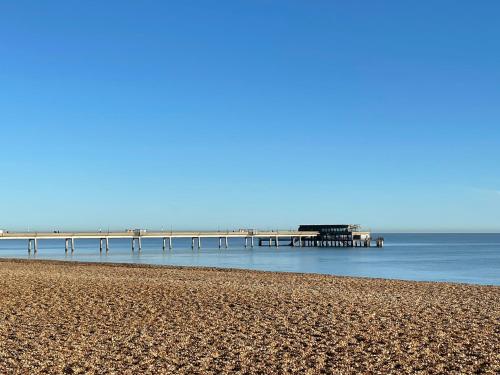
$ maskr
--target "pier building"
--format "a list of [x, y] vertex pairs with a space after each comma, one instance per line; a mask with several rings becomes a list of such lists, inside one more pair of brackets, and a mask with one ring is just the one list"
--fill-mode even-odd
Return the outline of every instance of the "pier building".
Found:
[[358, 247], [362, 246], [367, 247], [371, 246], [371, 231], [362, 230], [360, 225], [354, 224], [332, 224], [328, 225], [299, 225], [299, 231], [309, 231], [316, 232], [319, 234], [306, 240], [306, 246], [325, 247]]

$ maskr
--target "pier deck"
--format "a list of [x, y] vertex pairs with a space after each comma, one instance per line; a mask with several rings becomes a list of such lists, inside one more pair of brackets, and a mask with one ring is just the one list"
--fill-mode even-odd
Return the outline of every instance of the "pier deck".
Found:
[[5, 239], [64, 239], [68, 238], [83, 239], [118, 238], [170, 238], [217, 238], [221, 237], [238, 238], [252, 237], [257, 238], [282, 237], [309, 237], [318, 235], [318, 231], [295, 231], [292, 230], [288, 231], [150, 231], [141, 231], [105, 232], [8, 232], [0, 233], [0, 240]]
[[273, 245], [277, 247], [284, 242], [288, 245], [295, 246], [302, 246], [307, 239], [313, 238], [320, 233], [316, 231], [292, 231], [294, 230], [272, 231], [241, 230], [235, 231], [155, 231], [132, 230], [120, 232], [6, 232], [0, 233], [0, 240], [28, 240], [28, 251], [31, 252], [32, 247], [37, 253], [39, 240], [51, 240], [58, 239], [65, 240], [65, 251], [71, 248], [72, 253], [75, 249], [75, 240], [82, 239], [98, 239], [100, 251], [105, 247], [106, 251], [109, 251], [109, 239], [131, 239], [131, 249], [134, 251], [136, 244], [140, 252], [142, 245], [142, 240], [150, 238], [161, 238], [163, 243], [163, 250], [167, 247], [173, 249], [173, 239], [186, 238], [192, 238], [192, 247], [201, 248], [201, 238], [219, 238], [219, 248], [223, 247], [227, 248], [229, 239], [240, 238], [245, 240], [245, 247], [254, 246], [255, 240], [258, 240], [260, 245], [264, 239], [269, 243], [269, 247]]

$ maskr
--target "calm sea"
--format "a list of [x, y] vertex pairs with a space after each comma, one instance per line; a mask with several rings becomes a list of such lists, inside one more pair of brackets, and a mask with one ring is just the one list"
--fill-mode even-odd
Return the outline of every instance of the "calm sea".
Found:
[[64, 251], [64, 240], [45, 240], [39, 241], [38, 255], [27, 255], [27, 241], [7, 240], [0, 241], [0, 258], [43, 259], [100, 262], [121, 262], [126, 263], [234, 268], [274, 271], [298, 272], [413, 280], [442, 281], [500, 285], [500, 234], [382, 234], [385, 238], [385, 248], [318, 248], [264, 247], [244, 248], [242, 240], [230, 240], [229, 249], [219, 249], [217, 240], [203, 239], [201, 250], [191, 250], [191, 240], [175, 239], [173, 250], [162, 251], [161, 239], [149, 239], [143, 240], [142, 252], [131, 252], [130, 240], [110, 239], [110, 252], [99, 254], [99, 240], [77, 240], [75, 253], [66, 255]]

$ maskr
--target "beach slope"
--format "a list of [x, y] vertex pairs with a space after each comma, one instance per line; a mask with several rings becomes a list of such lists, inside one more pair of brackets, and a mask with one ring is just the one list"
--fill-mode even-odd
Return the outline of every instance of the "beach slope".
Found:
[[194, 373], [334, 373], [497, 373], [500, 369], [500, 287], [401, 281], [248, 271], [49, 262], [0, 260], [0, 373], [112, 373], [121, 374]]

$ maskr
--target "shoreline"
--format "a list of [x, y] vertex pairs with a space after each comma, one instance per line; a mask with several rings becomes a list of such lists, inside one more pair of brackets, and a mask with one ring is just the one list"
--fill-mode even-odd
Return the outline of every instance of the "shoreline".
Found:
[[242, 268], [226, 267], [192, 266], [161, 264], [138, 263], [128, 262], [97, 262], [73, 260], [43, 259], [4, 258], [0, 257], [0, 263], [5, 262], [37, 262], [51, 264], [68, 264], [95, 266], [107, 266], [133, 268], [150, 268], [188, 270], [208, 270], [217, 271], [261, 273], [269, 274], [302, 275], [323, 276], [337, 278], [349, 278], [365, 280], [371, 280], [390, 281], [414, 283], [429, 283], [462, 285], [500, 288], [500, 285], [494, 284], [487, 284], [447, 281], [423, 280], [418, 280], [375, 277], [347, 275], [340, 275], [321, 273], [313, 273], [289, 271], [276, 271]]
[[0, 372], [43, 373], [267, 373], [412, 373], [417, 372], [494, 373], [500, 370], [500, 338], [497, 331], [500, 318], [500, 287], [456, 283], [424, 282], [294, 273], [212, 268], [44, 260], [0, 259]]

